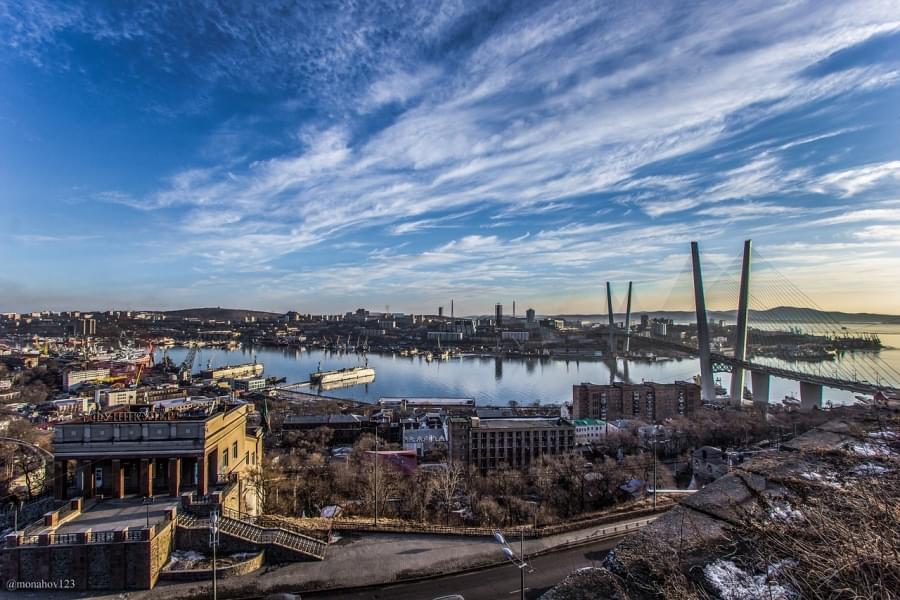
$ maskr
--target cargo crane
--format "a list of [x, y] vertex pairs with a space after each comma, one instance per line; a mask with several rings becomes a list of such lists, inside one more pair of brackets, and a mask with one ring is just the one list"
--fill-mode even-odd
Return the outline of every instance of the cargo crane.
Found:
[[183, 362], [181, 364], [179, 370], [179, 380], [186, 382], [190, 382], [191, 378], [193, 365], [197, 352], [197, 346], [192, 346]]

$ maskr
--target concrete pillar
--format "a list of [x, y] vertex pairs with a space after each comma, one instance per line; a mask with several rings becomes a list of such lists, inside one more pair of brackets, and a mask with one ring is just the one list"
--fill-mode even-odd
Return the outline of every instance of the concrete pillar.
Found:
[[120, 459], [113, 459], [111, 466], [111, 481], [112, 497], [119, 499], [124, 497], [125, 491], [124, 470], [122, 467]]
[[822, 407], [822, 397], [823, 399], [822, 387], [820, 384], [816, 384], [805, 382], [800, 382], [800, 390], [801, 410], [806, 411]]
[[608, 341], [609, 355], [613, 357], [616, 353], [615, 340], [614, 316], [611, 295], [611, 284], [607, 280], [606, 284], [608, 311], [608, 322], [609, 332]]
[[153, 496], [153, 461], [148, 459], [140, 459], [140, 493], [144, 496]]
[[170, 458], [169, 461], [168, 471], [169, 495], [173, 497], [178, 497], [180, 494], [181, 468], [181, 458]]
[[[752, 244], [751, 240], [745, 240], [740, 286], [734, 352], [734, 356], [737, 360], [744, 361], [746, 354], [749, 313], [749, 293], [751, 262], [751, 254]], [[732, 369], [731, 390], [731, 404], [736, 407], [741, 407], [744, 387], [744, 368], [736, 364]]]
[[715, 388], [713, 379], [708, 320], [706, 309], [698, 243], [692, 240], [691, 244], [696, 316], [698, 332], [699, 352], [701, 376], [701, 401], [715, 401]]
[[65, 500], [67, 495], [67, 478], [68, 460], [54, 460], [54, 493], [57, 500]]
[[769, 401], [769, 395], [770, 377], [768, 373], [755, 371], [751, 373], [751, 385], [754, 405], [763, 405], [767, 406]]
[[90, 498], [94, 496], [95, 486], [94, 472], [90, 461], [86, 460], [79, 460], [76, 467], [76, 482], [81, 496], [85, 498]]
[[628, 287], [625, 327], [625, 343], [624, 350], [626, 353], [630, 352], [630, 329], [631, 311], [632, 289], [632, 282], [629, 282]]
[[198, 495], [203, 496], [207, 495], [208, 491], [209, 478], [208, 469], [208, 460], [205, 454], [202, 457], [198, 458], [199, 474], [198, 472], [197, 491]]

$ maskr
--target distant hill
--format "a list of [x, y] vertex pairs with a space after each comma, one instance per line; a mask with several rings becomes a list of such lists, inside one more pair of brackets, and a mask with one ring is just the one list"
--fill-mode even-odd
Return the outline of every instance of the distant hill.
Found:
[[206, 308], [193, 308], [167, 311], [163, 311], [163, 314], [175, 318], [197, 318], [205, 320], [220, 320], [241, 321], [248, 317], [255, 317], [258, 319], [272, 319], [282, 315], [279, 313], [240, 309], [233, 309], [217, 307], [208, 307]]
[[[837, 311], [822, 311], [815, 309], [782, 306], [762, 311], [750, 310], [750, 323], [762, 321], [779, 322], [832, 322], [836, 321], [841, 324], [900, 324], [900, 316], [896, 315], [865, 313], [849, 313]], [[632, 321], [639, 321], [641, 314], [647, 314], [651, 318], [671, 319], [678, 323], [691, 322], [696, 319], [694, 311], [638, 311], [632, 314]], [[572, 320], [588, 320], [601, 323], [609, 319], [605, 313], [585, 315], [577, 314], [555, 315], [560, 318]], [[736, 318], [736, 310], [728, 311], [708, 311], [708, 317], [712, 320], [722, 320], [734, 322]], [[614, 313], [614, 318], [619, 321], [625, 320], [625, 313]]]

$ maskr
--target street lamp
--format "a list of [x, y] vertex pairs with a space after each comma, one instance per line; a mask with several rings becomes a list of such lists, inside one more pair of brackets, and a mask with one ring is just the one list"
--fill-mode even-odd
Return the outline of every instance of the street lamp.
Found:
[[216, 550], [219, 540], [219, 530], [218, 523], [219, 517], [217, 509], [213, 508], [210, 512], [209, 521], [209, 526], [210, 532], [209, 543], [212, 548], [212, 571], [213, 593], [213, 600], [216, 600], [217, 596], [216, 558]]
[[528, 568], [530, 573], [534, 571], [529, 566], [525, 559], [524, 544], [524, 528], [520, 528], [520, 554], [518, 557], [511, 548], [500, 530], [494, 530], [493, 536], [497, 543], [501, 545], [501, 549], [506, 558], [520, 570], [520, 599], [525, 600], [525, 569]]
[[149, 529], [150, 527], [150, 521], [149, 512], [150, 506], [153, 502], [153, 496], [145, 496], [142, 502], [146, 508], [146, 528]]

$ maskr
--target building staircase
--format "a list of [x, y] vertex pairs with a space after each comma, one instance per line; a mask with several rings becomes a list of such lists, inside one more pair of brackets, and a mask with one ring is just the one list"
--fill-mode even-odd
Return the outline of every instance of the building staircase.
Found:
[[[226, 535], [260, 547], [275, 547], [300, 556], [297, 558], [323, 560], [327, 546], [326, 542], [292, 531], [277, 527], [264, 527], [253, 522], [252, 517], [240, 516], [234, 511], [226, 510], [226, 514], [220, 515], [218, 522], [220, 535]], [[181, 513], [178, 517], [178, 527], [209, 529], [209, 519], [188, 513]]]

